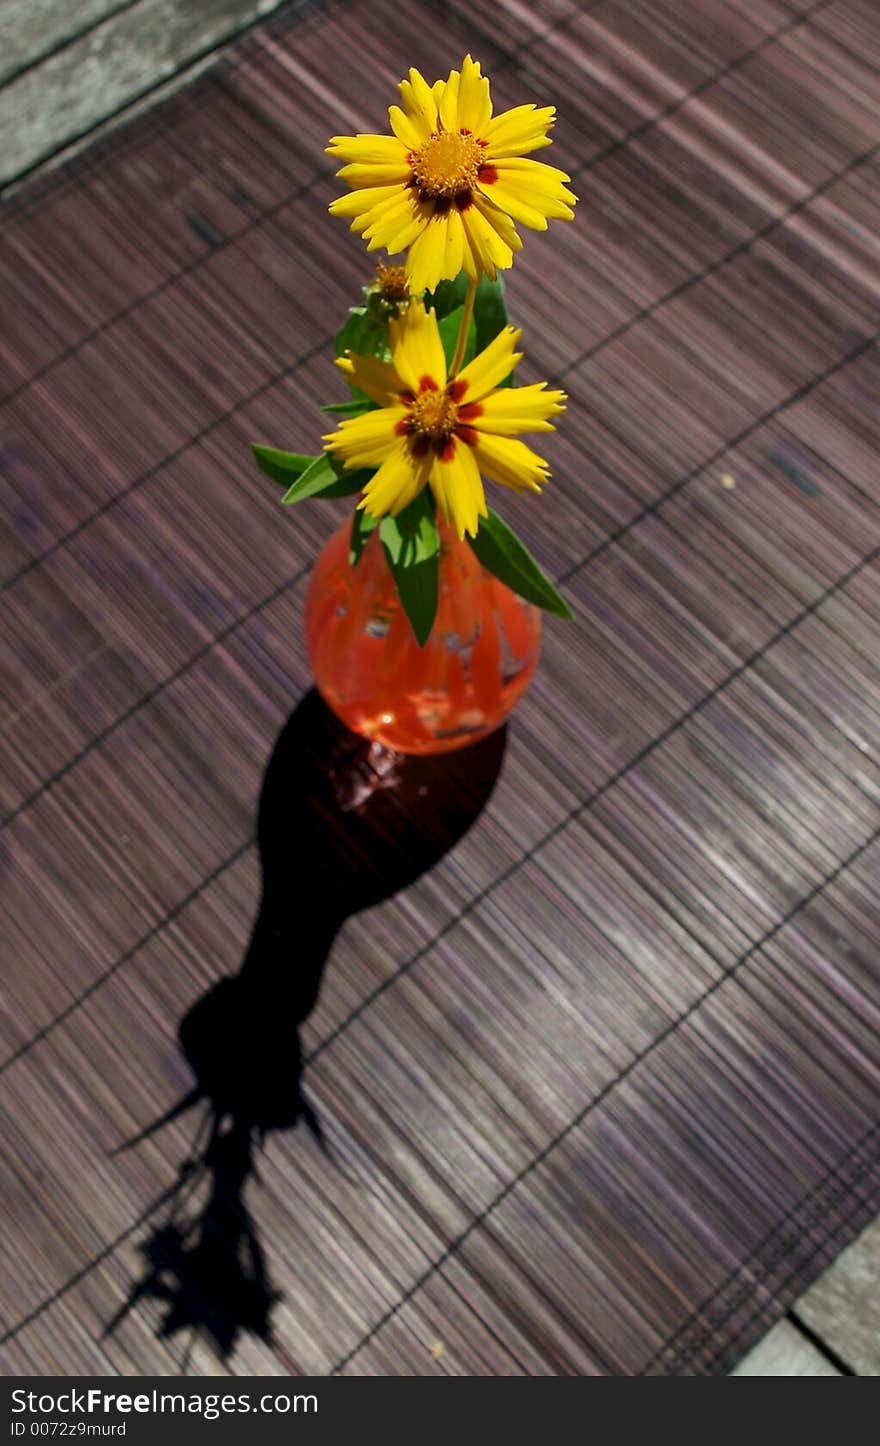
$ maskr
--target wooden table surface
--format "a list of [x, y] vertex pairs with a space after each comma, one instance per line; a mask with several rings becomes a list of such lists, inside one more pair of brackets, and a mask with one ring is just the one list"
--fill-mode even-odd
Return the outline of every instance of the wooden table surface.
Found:
[[[877, 310], [880, 26], [873, 0], [607, 0], [338, 2], [286, 8], [179, 95], [16, 194], [0, 215], [2, 308], [2, 749], [4, 1250], [3, 1369], [10, 1373], [721, 1374], [730, 1368], [872, 1216], [880, 1203], [878, 915], [880, 546]], [[548, 621], [539, 676], [504, 737], [434, 765], [380, 759], [336, 729], [309, 688], [301, 614], [311, 563], [346, 505], [284, 509], [248, 457], [252, 439], [315, 450], [333, 380], [330, 337], [369, 273], [362, 246], [325, 212], [339, 188], [322, 148], [331, 133], [378, 129], [408, 64], [439, 75], [470, 49], [491, 73], [497, 109], [532, 99], [560, 108], [553, 151], [581, 199], [575, 223], [528, 237], [509, 282], [509, 311], [525, 331], [528, 377], [559, 381], [572, 403], [548, 449], [555, 480], [542, 497], [499, 501], [575, 609], [574, 625]]]

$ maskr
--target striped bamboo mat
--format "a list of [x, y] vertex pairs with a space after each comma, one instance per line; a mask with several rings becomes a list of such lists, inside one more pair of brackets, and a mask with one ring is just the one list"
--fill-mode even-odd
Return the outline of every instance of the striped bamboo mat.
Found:
[[[877, 312], [880, 29], [874, 0], [447, 0], [357, 0], [285, 10], [183, 93], [14, 197], [2, 212], [2, 864], [5, 896], [3, 1358], [7, 1373], [714, 1374], [726, 1371], [880, 1205], [878, 974], [880, 526]], [[325, 213], [337, 187], [322, 148], [330, 133], [376, 128], [407, 65], [439, 75], [470, 49], [485, 64], [499, 108], [534, 98], [560, 107], [554, 152], [582, 199], [575, 224], [527, 240], [508, 287], [534, 376], [552, 376], [572, 397], [562, 430], [547, 445], [556, 480], [541, 500], [505, 498], [505, 510], [570, 599], [578, 621], [548, 625], [540, 673], [506, 737], [446, 765], [379, 766], [339, 734], [310, 694], [301, 616], [311, 560], [344, 511], [333, 503], [286, 512], [248, 459], [251, 439], [315, 448], [332, 379], [329, 338], [367, 274], [361, 245]], [[196, 1078], [210, 1095], [121, 1154], [112, 1152], [190, 1095]], [[261, 921], [257, 814], [266, 888]]]

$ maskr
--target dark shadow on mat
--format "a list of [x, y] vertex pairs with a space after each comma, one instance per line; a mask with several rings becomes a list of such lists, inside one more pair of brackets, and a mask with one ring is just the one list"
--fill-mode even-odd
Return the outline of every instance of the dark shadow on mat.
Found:
[[264, 776], [258, 811], [258, 842], [263, 878], [261, 904], [242, 968], [209, 988], [182, 1019], [178, 1032], [180, 1047], [194, 1075], [194, 1087], [173, 1109], [121, 1148], [128, 1149], [183, 1112], [199, 1104], [207, 1112], [190, 1156], [182, 1163], [174, 1187], [160, 1199], [166, 1215], [140, 1249], [146, 1269], [104, 1334], [109, 1334], [141, 1299], [164, 1304], [160, 1335], [168, 1338], [187, 1327], [211, 1341], [223, 1359], [231, 1353], [242, 1330], [272, 1342], [271, 1313], [277, 1299], [245, 1197], [246, 1182], [256, 1173], [254, 1156], [271, 1131], [292, 1129], [301, 1120], [325, 1150], [320, 1122], [302, 1089], [303, 1058], [298, 1028], [317, 1002], [324, 967], [336, 933], [349, 916], [389, 898], [433, 866], [464, 835], [486, 805], [500, 770], [505, 746], [504, 729], [467, 749], [433, 758], [404, 757], [372, 745], [344, 729], [313, 689], [296, 708], [279, 736]]

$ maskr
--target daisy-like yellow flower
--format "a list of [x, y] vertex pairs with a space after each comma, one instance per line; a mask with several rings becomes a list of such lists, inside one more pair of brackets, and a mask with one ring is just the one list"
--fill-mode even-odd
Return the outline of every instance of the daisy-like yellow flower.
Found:
[[326, 448], [343, 458], [346, 469], [377, 467], [358, 505], [374, 517], [397, 514], [429, 484], [442, 518], [456, 528], [459, 538], [476, 535], [480, 517], [487, 515], [482, 475], [516, 491], [540, 492], [550, 473], [546, 461], [516, 437], [521, 432], [554, 430], [550, 419], [564, 410], [565, 394], [542, 383], [519, 387], [500, 387], [523, 356], [515, 350], [521, 333], [508, 326], [452, 380], [449, 376], [435, 313], [416, 300], [399, 319], [389, 322], [392, 362], [352, 354], [336, 361], [348, 378], [378, 404], [378, 408], [342, 422], [338, 430], [324, 437]]
[[529, 153], [551, 143], [547, 133], [555, 119], [555, 106], [521, 105], [493, 117], [488, 78], [482, 76], [480, 65], [467, 55], [460, 70], [430, 86], [416, 68], [400, 84], [401, 105], [388, 108], [392, 134], [332, 138], [327, 152], [346, 162], [338, 173], [353, 189], [330, 204], [330, 213], [352, 218], [351, 229], [364, 235], [370, 250], [384, 247], [391, 255], [407, 250], [406, 269], [411, 292], [433, 289], [442, 279], [456, 277], [463, 268], [472, 281], [509, 267], [522, 244], [513, 222], [538, 230], [545, 230], [549, 219], [571, 219], [576, 198], [565, 184], [570, 178], [561, 170], [528, 158]]

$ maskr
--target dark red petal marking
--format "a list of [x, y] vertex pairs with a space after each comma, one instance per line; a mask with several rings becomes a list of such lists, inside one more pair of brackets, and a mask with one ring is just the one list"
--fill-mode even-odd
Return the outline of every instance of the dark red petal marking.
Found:
[[497, 168], [493, 165], [486, 163], [480, 166], [478, 172], [478, 178], [481, 184], [489, 185], [498, 181], [498, 173]]
[[471, 129], [464, 127], [460, 127], [460, 135], [467, 136], [471, 134]]
[[465, 425], [458, 425], [455, 430], [455, 436], [467, 445], [471, 447], [476, 447], [478, 440], [478, 433], [475, 428]]
[[405, 391], [399, 394], [399, 400], [409, 407], [415, 402], [415, 394], [410, 391]]
[[439, 391], [438, 383], [430, 376], [426, 374], [419, 379], [419, 392], [423, 393], [428, 390], [433, 391]]
[[444, 462], [449, 462], [454, 458], [455, 452], [455, 436], [450, 436], [442, 446], [438, 453], [439, 459]]
[[401, 418], [395, 425], [394, 430], [397, 435], [406, 435], [410, 432], [412, 424], [411, 418]]
[[427, 456], [432, 447], [432, 442], [429, 436], [422, 434], [415, 436], [410, 445], [411, 454], [418, 459], [422, 459]]
[[472, 421], [484, 414], [484, 408], [482, 404], [475, 402], [460, 407], [458, 415], [460, 419], [466, 422]]
[[433, 216], [446, 216], [454, 205], [460, 211], [467, 209], [470, 205], [472, 200], [471, 190], [466, 188], [450, 196], [442, 196], [434, 198], [424, 197], [423, 199], [430, 200], [433, 205]]
[[468, 381], [459, 379], [449, 384], [448, 389], [448, 393], [453, 402], [458, 403], [467, 391]]

